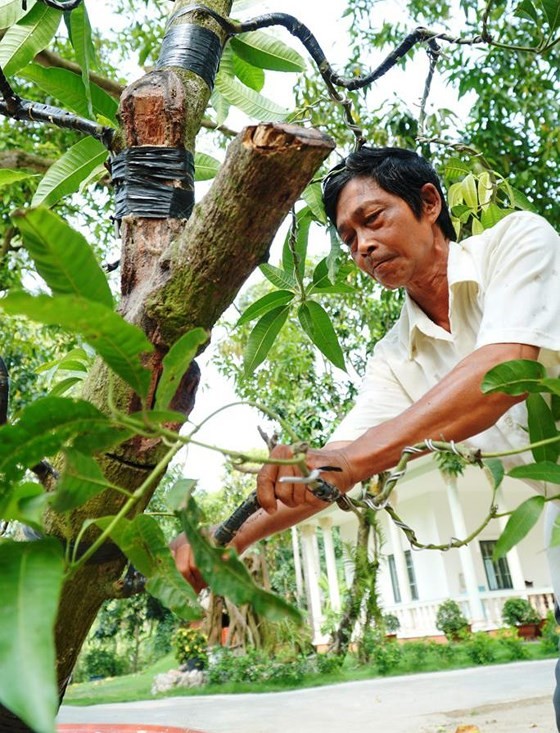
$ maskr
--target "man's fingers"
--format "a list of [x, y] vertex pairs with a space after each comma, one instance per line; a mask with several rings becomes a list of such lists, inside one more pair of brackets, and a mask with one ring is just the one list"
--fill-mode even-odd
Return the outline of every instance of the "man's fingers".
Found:
[[257, 493], [260, 506], [269, 514], [275, 514], [277, 507], [275, 487], [278, 476], [278, 467], [273, 464], [265, 464], [261, 469], [257, 477]]

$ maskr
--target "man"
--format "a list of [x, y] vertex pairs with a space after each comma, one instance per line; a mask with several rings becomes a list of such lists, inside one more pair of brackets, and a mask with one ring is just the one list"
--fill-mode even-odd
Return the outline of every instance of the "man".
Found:
[[[358, 267], [389, 289], [404, 288], [407, 295], [399, 321], [376, 346], [354, 408], [340, 424], [325, 449], [309, 450], [306, 459], [309, 469], [334, 466], [341, 470], [321, 474], [345, 492], [357, 483], [396, 465], [404, 447], [430, 439], [461, 442], [493, 452], [527, 445], [524, 396], [481, 393], [480, 385], [486, 372], [501, 362], [516, 359], [540, 360], [554, 377], [560, 368], [560, 304], [557, 293], [560, 270], [560, 238], [541, 217], [525, 212], [512, 213], [486, 232], [457, 244], [440, 183], [430, 164], [414, 152], [396, 148], [361, 148], [330, 172], [324, 183], [325, 210]], [[240, 552], [259, 539], [293, 525], [325, 508], [302, 484], [278, 482], [280, 478], [298, 474], [293, 466], [266, 464], [256, 480], [261, 510], [243, 526], [233, 543]], [[175, 544], [176, 565], [196, 588], [204, 584], [193, 563], [188, 545]], [[287, 446], [277, 446], [271, 455], [282, 459], [293, 455]], [[560, 592], [560, 579], [554, 578], [556, 595]]]

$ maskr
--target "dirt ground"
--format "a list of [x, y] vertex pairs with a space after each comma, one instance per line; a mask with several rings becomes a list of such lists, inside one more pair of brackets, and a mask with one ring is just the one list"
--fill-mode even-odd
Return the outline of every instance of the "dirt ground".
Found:
[[470, 710], [449, 711], [444, 714], [434, 716], [416, 733], [454, 733], [458, 730], [462, 733], [476, 733], [478, 728], [479, 733], [525, 733], [533, 731], [537, 733], [556, 733], [550, 696], [529, 700], [481, 706]]

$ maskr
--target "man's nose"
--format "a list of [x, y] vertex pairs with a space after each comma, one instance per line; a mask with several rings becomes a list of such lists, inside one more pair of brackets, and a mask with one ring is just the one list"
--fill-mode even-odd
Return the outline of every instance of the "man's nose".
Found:
[[376, 246], [376, 242], [371, 233], [366, 231], [366, 232], [358, 234], [357, 241], [357, 253], [363, 256], [367, 256], [372, 254], [375, 250]]

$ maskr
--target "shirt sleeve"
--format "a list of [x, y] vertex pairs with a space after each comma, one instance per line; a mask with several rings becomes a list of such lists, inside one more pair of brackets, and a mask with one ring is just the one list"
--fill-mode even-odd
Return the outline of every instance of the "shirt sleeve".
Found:
[[560, 299], [558, 295], [560, 284], [560, 238], [555, 231], [542, 217], [525, 212], [508, 215], [488, 233], [489, 239], [483, 264], [483, 314], [476, 345], [478, 347], [494, 343], [523, 343], [555, 351], [560, 350]]
[[354, 441], [370, 428], [396, 416], [408, 408], [413, 402], [403, 389], [396, 378], [387, 362], [379, 352], [383, 341], [378, 344], [374, 353], [369, 360], [354, 406], [337, 427], [328, 442], [347, 441]]

